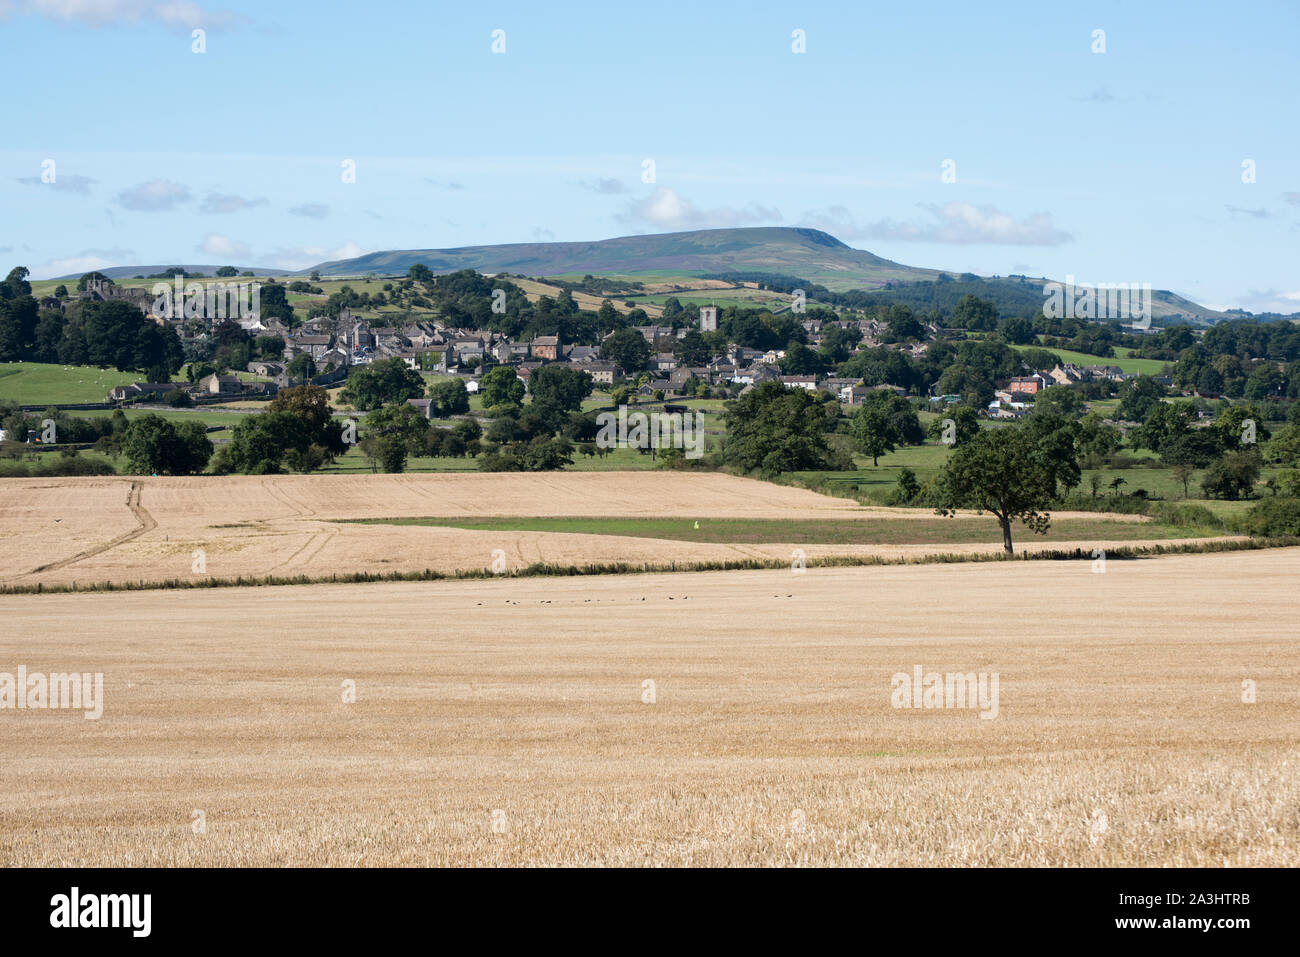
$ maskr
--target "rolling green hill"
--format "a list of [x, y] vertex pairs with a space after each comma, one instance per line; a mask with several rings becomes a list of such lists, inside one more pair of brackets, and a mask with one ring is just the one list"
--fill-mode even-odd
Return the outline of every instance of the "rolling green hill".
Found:
[[936, 278], [939, 271], [905, 266], [850, 247], [821, 230], [783, 227], [752, 227], [631, 236], [590, 242], [554, 242], [377, 252], [351, 259], [323, 263], [315, 267], [322, 275], [401, 274], [419, 262], [439, 273], [469, 268], [488, 273], [507, 272], [541, 277], [569, 274], [636, 275], [685, 275], [740, 271], [757, 271], [797, 275], [834, 288], [873, 288], [890, 281], [916, 281]]
[[[404, 274], [418, 262], [439, 274], [470, 268], [485, 274], [504, 273], [534, 277], [581, 277], [587, 274], [646, 280], [735, 277], [752, 282], [766, 276], [820, 287], [833, 293], [856, 291], [876, 295], [886, 304], [901, 302], [923, 311], [937, 308], [948, 314], [966, 292], [993, 301], [1003, 315], [1029, 315], [1042, 308], [1044, 279], [1024, 277], [978, 277], [900, 264], [851, 247], [825, 232], [805, 227], [749, 227], [627, 236], [590, 242], [521, 243], [437, 249], [387, 250], [324, 263], [289, 275], [306, 276], [316, 269], [325, 277]], [[1153, 317], [1207, 324], [1227, 317], [1165, 290], [1152, 291]], [[120, 279], [161, 271], [161, 265], [101, 269], [110, 278]], [[187, 266], [190, 271], [215, 272], [214, 266]], [[285, 271], [257, 268], [254, 273], [285, 275]]]

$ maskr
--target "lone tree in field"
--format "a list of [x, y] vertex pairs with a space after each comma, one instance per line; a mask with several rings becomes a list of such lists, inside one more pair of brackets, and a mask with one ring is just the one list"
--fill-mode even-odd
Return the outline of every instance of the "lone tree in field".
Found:
[[866, 454], [872, 457], [874, 467], [878, 466], [878, 457], [896, 450], [896, 443], [901, 441], [886, 409], [878, 404], [864, 404], [853, 417], [852, 424], [853, 434], [859, 448]]
[[984, 430], [972, 440], [954, 450], [937, 482], [938, 514], [950, 517], [960, 508], [971, 508], [992, 513], [1001, 525], [1005, 552], [1013, 554], [1011, 523], [1018, 519], [1036, 534], [1045, 534], [1050, 524], [1050, 515], [1044, 511], [1055, 497], [1061, 464], [1029, 432], [1013, 427]]

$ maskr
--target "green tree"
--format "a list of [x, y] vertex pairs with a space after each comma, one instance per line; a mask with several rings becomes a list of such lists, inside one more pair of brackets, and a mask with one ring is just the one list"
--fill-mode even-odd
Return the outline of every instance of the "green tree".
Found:
[[[464, 380], [459, 378], [448, 378], [432, 381], [428, 389], [428, 397], [431, 403], [431, 415], [438, 417], [445, 417], [464, 414], [470, 412], [470, 402], [468, 390]], [[513, 370], [509, 370], [511, 375], [514, 375]], [[482, 383], [480, 383], [480, 393], [482, 390]]]
[[1192, 469], [1203, 468], [1210, 464], [1223, 452], [1224, 448], [1218, 430], [1207, 428], [1188, 430], [1161, 441], [1160, 452], [1162, 463], [1180, 468], [1186, 466]]
[[327, 390], [321, 386], [303, 385], [281, 389], [266, 408], [271, 413], [285, 412], [296, 416], [302, 423], [306, 444], [321, 446], [328, 457], [344, 454], [347, 447], [343, 440], [343, 426], [333, 415]]
[[1260, 458], [1257, 450], [1253, 449], [1246, 451], [1232, 451], [1228, 452], [1208, 468], [1202, 479], [1202, 487], [1207, 497], [1216, 497], [1231, 500], [1252, 497], [1253, 488], [1260, 476]]
[[877, 390], [868, 394], [852, 418], [851, 426], [854, 437], [860, 449], [873, 458], [873, 466], [878, 465], [878, 456], [894, 451], [899, 445], [920, 445], [924, 440], [925, 434], [915, 410], [906, 399], [886, 390]]
[[156, 366], [164, 367], [169, 375], [179, 369], [185, 359], [179, 337], [172, 327], [159, 325], [147, 317], [136, 307], [124, 300], [86, 302], [81, 305], [80, 314], [65, 326], [65, 340], [68, 335], [68, 327], [76, 326], [85, 346], [84, 363], [105, 367], [110, 366], [122, 371], [144, 371]]
[[533, 404], [558, 413], [564, 413], [580, 410], [582, 401], [592, 393], [593, 381], [590, 373], [557, 365], [545, 365], [533, 371], [530, 377], [529, 387], [533, 400]]
[[133, 420], [127, 427], [121, 439], [121, 449], [126, 458], [128, 471], [135, 474], [154, 474], [187, 475], [202, 471], [212, 455], [213, 445], [206, 436], [203, 424], [198, 422], [174, 423], [155, 414], [149, 414]]
[[924, 326], [915, 316], [908, 305], [896, 302], [890, 309], [886, 319], [886, 323], [890, 340], [899, 341], [924, 338], [925, 334]]
[[1243, 520], [1244, 530], [1250, 535], [1271, 537], [1300, 536], [1300, 498], [1288, 497], [1271, 497], [1263, 500], [1253, 507]]
[[965, 294], [953, 310], [953, 327], [975, 330], [991, 331], [997, 327], [998, 311], [993, 301], [980, 299], [972, 294]]
[[760, 470], [770, 473], [809, 469], [841, 468], [848, 464], [832, 455], [827, 442], [826, 433], [831, 421], [815, 394], [805, 389], [788, 389], [779, 383], [768, 381], [760, 384], [744, 395], [727, 403], [724, 416], [729, 430], [724, 455], [727, 462], [746, 471]]
[[414, 407], [406, 403], [384, 407], [371, 412], [365, 419], [365, 426], [367, 434], [383, 438], [394, 438], [403, 443], [409, 451], [417, 452], [423, 447], [425, 436], [429, 427], [427, 419]]
[[309, 380], [317, 375], [317, 366], [309, 353], [303, 352], [295, 356], [286, 367], [286, 373], [292, 380], [304, 381]]
[[827, 371], [827, 363], [820, 353], [799, 342], [791, 342], [786, 349], [785, 354], [779, 361], [779, 366], [783, 374], [793, 376], [821, 376]]
[[35, 351], [40, 311], [36, 300], [28, 294], [8, 299], [0, 297], [0, 361], [16, 361], [27, 358]]
[[373, 462], [377, 462], [382, 470], [387, 473], [400, 473], [405, 470], [408, 454], [408, 445], [399, 436], [372, 436], [362, 440], [361, 447]]
[[1220, 434], [1222, 444], [1225, 449], [1239, 449], [1271, 439], [1271, 432], [1264, 426], [1264, 413], [1257, 405], [1251, 404], [1235, 404], [1224, 410], [1215, 419], [1212, 426]]
[[234, 471], [246, 474], [276, 474], [284, 471], [290, 454], [304, 455], [313, 443], [304, 418], [289, 411], [268, 412], [245, 417], [234, 428], [231, 441], [218, 452], [215, 469], [220, 472]]
[[904, 466], [900, 471], [895, 488], [892, 494], [892, 504], [908, 505], [915, 501], [921, 489], [920, 484], [914, 471]]
[[1187, 435], [1196, 419], [1196, 413], [1190, 402], [1156, 402], [1150, 408], [1142, 426], [1132, 431], [1131, 436], [1135, 448], [1148, 448], [1156, 452], [1161, 452], [1165, 445]]
[[411, 369], [401, 358], [391, 358], [352, 368], [346, 386], [340, 394], [342, 400], [363, 411], [376, 409], [386, 404], [403, 402], [407, 399], [423, 397], [425, 390], [424, 380], [418, 371]]
[[1036, 337], [1032, 321], [1022, 317], [1011, 317], [1002, 321], [999, 330], [1000, 335], [1009, 343], [1017, 345], [1025, 345], [1035, 341]]
[[1166, 394], [1166, 388], [1150, 376], [1141, 375], [1133, 379], [1125, 380], [1120, 386], [1118, 392], [1120, 402], [1116, 411], [1116, 419], [1143, 422], [1151, 410]]
[[1084, 411], [1084, 401], [1078, 392], [1066, 386], [1051, 386], [1035, 395], [1030, 415], [1046, 415], [1076, 419], [1080, 418]]
[[538, 435], [534, 437], [522, 450], [521, 460], [526, 471], [542, 471], [559, 470], [572, 463], [573, 445], [565, 438], [550, 438]]
[[274, 335], [258, 336], [254, 343], [256, 351], [261, 358], [268, 360], [278, 360], [282, 358], [285, 342], [282, 337]]
[[1184, 489], [1184, 498], [1189, 497], [1189, 486], [1190, 480], [1195, 472], [1197, 467], [1189, 462], [1182, 462], [1174, 466], [1173, 473], [1175, 479], [1181, 483]]
[[218, 278], [237, 277], [238, 273], [238, 268], [231, 266], [221, 266], [215, 272], [215, 276]]
[[[975, 409], [965, 405], [954, 405], [946, 409], [941, 415], [930, 422], [926, 433], [933, 439], [944, 440], [946, 431], [952, 440], [949, 444], [954, 447], [963, 445], [972, 440], [980, 431], [979, 419]], [[948, 421], [952, 422], [951, 429], [945, 425]]]
[[1222, 373], [1212, 365], [1206, 365], [1201, 371], [1196, 384], [1196, 389], [1201, 395], [1217, 396], [1224, 393], [1226, 384]]
[[875, 403], [864, 403], [855, 413], [852, 420], [853, 434], [859, 448], [866, 454], [872, 457], [873, 467], [878, 465], [878, 456], [894, 451], [899, 438], [891, 422], [887, 410]]
[[944, 370], [935, 386], [936, 392], [942, 395], [961, 395], [963, 403], [974, 409], [985, 409], [993, 399], [995, 390], [992, 380], [988, 374], [976, 366], [962, 362], [956, 362]]
[[614, 332], [602, 341], [600, 347], [601, 358], [615, 362], [627, 373], [633, 373], [647, 368], [651, 354], [650, 345], [642, 334], [633, 329], [625, 328]]
[[286, 289], [283, 285], [276, 283], [271, 279], [259, 287], [258, 315], [264, 321], [270, 319], [277, 320], [287, 327], [291, 328], [297, 323], [293, 308], [288, 302]]
[[829, 366], [835, 365], [847, 360], [856, 346], [861, 340], [861, 332], [855, 327], [848, 328], [834, 324], [825, 330], [818, 351], [822, 362]]
[[519, 406], [522, 402], [526, 391], [524, 384], [518, 377], [515, 370], [509, 366], [496, 366], [479, 379], [479, 394], [486, 409], [501, 406]]
[[1013, 554], [1011, 524], [1018, 520], [1034, 533], [1045, 534], [1050, 525], [1050, 515], [1045, 511], [1056, 495], [1058, 466], [1039, 447], [1033, 436], [1017, 427], [983, 430], [973, 440], [955, 449], [935, 484], [939, 515], [953, 516], [960, 507], [990, 512], [997, 518], [1003, 534], [1004, 550]]
[[699, 331], [692, 329], [687, 331], [683, 337], [674, 342], [674, 352], [680, 364], [688, 366], [701, 366], [707, 363], [712, 355], [712, 351], [706, 341], [705, 337]]

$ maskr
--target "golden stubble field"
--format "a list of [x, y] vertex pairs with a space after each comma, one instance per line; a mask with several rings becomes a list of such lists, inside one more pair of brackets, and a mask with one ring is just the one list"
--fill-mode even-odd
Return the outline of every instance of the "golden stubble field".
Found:
[[[488, 568], [499, 549], [511, 570], [537, 562], [565, 565], [599, 565], [620, 562], [657, 566], [746, 559], [791, 560], [792, 546], [684, 542], [620, 536], [527, 531], [507, 532], [434, 527], [341, 524], [336, 520], [393, 517], [588, 516], [863, 520], [884, 518], [901, 522], [934, 518], [930, 510], [867, 508], [848, 500], [726, 475], [667, 472], [444, 474], [14, 479], [0, 481], [0, 584], [19, 585], [180, 580], [195, 578], [196, 552], [202, 552], [201, 574], [221, 578], [305, 575], [314, 578], [357, 572], [450, 572]], [[914, 557], [936, 552], [999, 552], [993, 519], [988, 545], [804, 545], [809, 559], [832, 555]], [[1020, 549], [1113, 547], [1126, 543], [1099, 540], [1043, 543], [1021, 534]], [[1126, 520], [1097, 513], [1057, 513], [1057, 517]]]
[[[1300, 549], [1110, 561], [1103, 575], [1076, 561], [764, 571], [0, 597], [0, 670], [103, 671], [106, 701], [100, 721], [61, 711], [0, 711], [0, 865], [1197, 865], [1300, 865], [1300, 631], [1294, 596]], [[999, 716], [982, 721], [976, 711], [892, 709], [891, 676], [919, 665], [926, 670], [999, 673]], [[1242, 702], [1245, 679], [1256, 682], [1256, 703]], [[343, 703], [344, 681], [355, 682], [356, 702]]]

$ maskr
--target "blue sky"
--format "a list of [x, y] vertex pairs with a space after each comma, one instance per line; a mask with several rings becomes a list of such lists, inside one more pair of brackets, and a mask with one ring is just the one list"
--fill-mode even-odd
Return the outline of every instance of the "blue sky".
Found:
[[[1212, 306], [1300, 311], [1300, 5], [1293, 3], [763, 3], [543, 4], [253, 3], [242, 0], [0, 0], [0, 74], [10, 107], [0, 148], [0, 263], [29, 265], [37, 278], [132, 263], [221, 263], [294, 267], [380, 249], [599, 238], [714, 226], [815, 225], [853, 245], [903, 263], [987, 274], [1027, 273], [1090, 282], [1149, 282]], [[192, 53], [194, 27], [206, 29], [206, 53]], [[505, 53], [492, 53], [493, 30], [504, 30]], [[793, 53], [793, 31], [803, 30], [807, 52]], [[347, 159], [356, 163], [356, 182], [341, 181]], [[1105, 30], [1105, 53], [1093, 53], [1095, 30]], [[54, 160], [54, 183], [41, 182], [44, 161]], [[654, 182], [642, 181], [646, 159], [654, 160]], [[1246, 160], [1254, 162], [1254, 182], [1242, 182]]]

